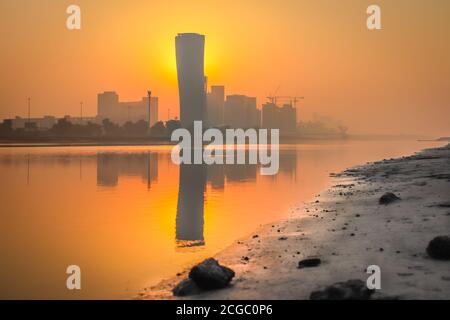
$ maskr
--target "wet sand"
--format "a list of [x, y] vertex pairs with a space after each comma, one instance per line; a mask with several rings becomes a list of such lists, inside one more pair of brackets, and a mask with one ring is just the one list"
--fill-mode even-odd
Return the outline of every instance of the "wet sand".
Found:
[[[231, 268], [237, 273], [229, 288], [198, 294], [183, 299], [309, 299], [310, 293], [331, 284], [352, 279], [367, 280], [366, 268], [370, 265], [378, 265], [381, 269], [381, 287], [374, 296], [404, 299], [450, 299], [450, 262], [433, 260], [426, 254], [426, 246], [436, 235], [450, 235], [450, 144], [444, 147], [426, 150], [411, 156], [370, 163], [332, 175], [332, 187], [320, 194], [311, 203], [301, 203], [293, 207], [286, 220], [264, 226], [247, 237], [240, 240], [214, 257], [222, 264]], [[171, 289], [188, 274], [188, 270], [180, 270], [179, 274], [139, 293], [139, 299], [173, 299]], [[298, 261], [311, 257], [318, 257], [323, 261], [318, 267], [297, 269]], [[394, 192], [401, 200], [388, 205], [378, 205], [378, 199], [386, 192]]]

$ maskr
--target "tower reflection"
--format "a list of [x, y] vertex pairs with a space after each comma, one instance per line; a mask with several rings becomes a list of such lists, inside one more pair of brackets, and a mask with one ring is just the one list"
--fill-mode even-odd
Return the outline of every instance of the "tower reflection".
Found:
[[[223, 192], [227, 185], [249, 183], [255, 183], [261, 178], [258, 174], [260, 165], [252, 164], [180, 164], [179, 169], [178, 194], [177, 203], [175, 239], [177, 248], [197, 248], [205, 245], [204, 226], [205, 201], [208, 192]], [[152, 151], [153, 152], [131, 153], [102, 152], [96, 153], [97, 171], [97, 186], [113, 188], [117, 187], [121, 176], [135, 176], [140, 177], [150, 191], [153, 183], [158, 180], [158, 170], [161, 165], [167, 164], [172, 165], [170, 156]], [[280, 156], [280, 173], [295, 180], [297, 167], [297, 152], [284, 152]], [[272, 181], [275, 177], [270, 176], [262, 178]], [[245, 157], [248, 158], [248, 150]]]
[[179, 185], [176, 222], [176, 239], [178, 247], [186, 247], [201, 246], [205, 244], [203, 232], [204, 228], [204, 198], [206, 186], [207, 169], [205, 164], [180, 164]]
[[[226, 184], [243, 183], [250, 182], [254, 183], [258, 178], [259, 165], [251, 164], [214, 164], [210, 165], [202, 164], [181, 164], [179, 167], [179, 184], [176, 223], [176, 244], [178, 248], [188, 248], [197, 247], [205, 245], [204, 232], [204, 205], [208, 184], [212, 190], [221, 191], [225, 189]], [[297, 155], [295, 151], [284, 155], [280, 155], [280, 171], [288, 174], [291, 178], [295, 178], [296, 174]], [[246, 156], [248, 159], [248, 152]]]

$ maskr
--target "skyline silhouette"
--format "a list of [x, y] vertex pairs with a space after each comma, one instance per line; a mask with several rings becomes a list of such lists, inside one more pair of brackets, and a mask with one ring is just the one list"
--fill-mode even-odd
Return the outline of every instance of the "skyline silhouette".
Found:
[[[149, 87], [160, 99], [160, 119], [166, 120], [170, 110], [171, 118], [178, 117], [179, 102], [174, 37], [181, 32], [196, 32], [206, 35], [205, 50], [205, 72], [209, 83], [225, 85], [228, 92], [256, 97], [259, 106], [278, 89], [278, 95], [303, 95], [308, 98], [300, 106], [299, 119], [310, 120], [314, 113], [329, 116], [340, 121], [357, 133], [409, 134], [448, 136], [449, 100], [449, 86], [450, 46], [443, 31], [450, 28], [446, 14], [450, 8], [450, 3], [443, 1], [382, 1], [383, 30], [370, 31], [365, 26], [367, 4], [341, 0], [339, 6], [311, 1], [290, 1], [286, 4], [231, 1], [220, 5], [201, 2], [189, 5], [177, 0], [174, 5], [137, 0], [134, 5], [100, 0], [93, 3], [83, 1], [81, 5], [83, 23], [80, 31], [68, 31], [64, 23], [66, 5], [62, 3], [14, 3], [6, 0], [0, 4], [2, 15], [0, 27], [6, 31], [0, 61], [3, 76], [0, 80], [0, 119], [27, 115], [27, 98], [32, 97], [31, 118], [53, 113], [57, 118], [67, 114], [78, 115], [81, 100], [86, 117], [95, 114], [96, 94], [103, 90], [117, 90], [125, 100], [140, 99]], [[124, 21], [119, 26], [114, 21]], [[49, 23], [41, 24], [42, 18]]]

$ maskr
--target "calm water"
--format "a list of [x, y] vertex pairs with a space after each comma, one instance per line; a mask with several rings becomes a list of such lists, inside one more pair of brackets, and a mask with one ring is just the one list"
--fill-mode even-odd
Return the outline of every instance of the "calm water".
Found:
[[[261, 176], [257, 165], [175, 166], [170, 160], [170, 147], [60, 147], [0, 148], [0, 298], [131, 298], [143, 287], [154, 284], [163, 278], [172, 276], [188, 265], [212, 255], [231, 244], [238, 238], [249, 234], [260, 225], [285, 217], [293, 204], [308, 200], [327, 186], [329, 173], [369, 161], [408, 154], [439, 143], [406, 141], [360, 142], [341, 142], [287, 145], [282, 147], [280, 154], [280, 170], [277, 176]], [[72, 264], [80, 265], [82, 274], [82, 291], [67, 291], [66, 286], [66, 267]]]

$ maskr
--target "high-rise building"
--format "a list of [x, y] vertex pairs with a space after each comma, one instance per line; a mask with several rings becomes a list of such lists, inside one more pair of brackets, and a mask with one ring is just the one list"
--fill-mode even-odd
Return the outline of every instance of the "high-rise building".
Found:
[[224, 118], [224, 108], [225, 90], [224, 86], [211, 86], [211, 91], [207, 93], [207, 112], [208, 126], [215, 126], [215, 127], [223, 125], [224, 121], [223, 116]]
[[175, 40], [176, 44], [176, 50], [177, 70], [180, 105], [180, 119], [182, 127], [189, 128], [193, 128], [193, 122], [197, 120], [202, 121], [206, 121], [206, 95], [205, 86], [204, 63], [204, 54], [205, 36], [194, 33], [183, 33], [177, 35]]
[[292, 133], [296, 131], [297, 123], [296, 124], [297, 113], [295, 108], [290, 104], [285, 104], [281, 107], [280, 114], [280, 121], [282, 125], [282, 129], [286, 132], [288, 133]]
[[257, 108], [256, 98], [243, 95], [228, 95], [225, 102], [224, 113], [224, 123], [229, 126], [233, 128], [256, 128], [260, 127], [260, 112]]
[[259, 128], [261, 125], [261, 111], [257, 108], [257, 104], [256, 97], [247, 97], [245, 112], [246, 119], [246, 123], [248, 128]]
[[105, 91], [107, 92], [100, 93], [98, 94], [97, 105], [97, 115], [102, 118], [108, 118], [112, 121], [114, 120], [111, 118], [116, 118], [116, 115], [118, 111], [119, 97], [114, 91]]
[[275, 103], [266, 103], [262, 105], [262, 126], [263, 128], [274, 129], [280, 129], [279, 125], [280, 125], [279, 119], [278, 113], [279, 115], [278, 108]]

